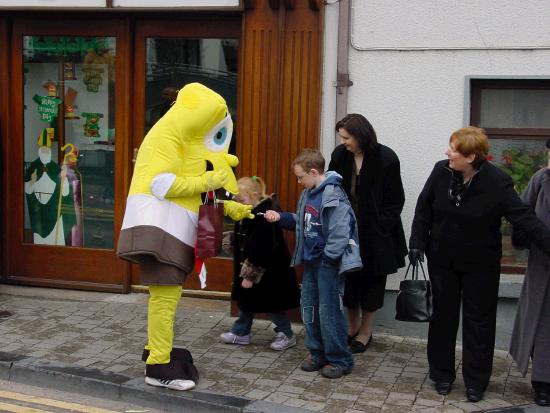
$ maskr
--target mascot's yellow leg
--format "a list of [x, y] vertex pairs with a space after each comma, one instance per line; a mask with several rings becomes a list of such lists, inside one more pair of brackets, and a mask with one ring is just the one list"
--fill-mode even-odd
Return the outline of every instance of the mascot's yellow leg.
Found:
[[165, 364], [170, 362], [170, 353], [172, 349], [174, 331], [173, 329], [174, 321], [177, 305], [182, 293], [182, 286], [167, 286], [149, 285], [149, 291], [150, 295], [148, 307], [148, 343], [146, 347], [151, 352], [145, 364]]

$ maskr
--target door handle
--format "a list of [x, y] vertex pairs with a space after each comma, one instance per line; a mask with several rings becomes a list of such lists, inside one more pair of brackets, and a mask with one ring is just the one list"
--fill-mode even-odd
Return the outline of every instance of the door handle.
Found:
[[139, 148], [133, 148], [133, 154], [132, 163], [136, 164], [134, 163], [136, 162], [139, 150]]

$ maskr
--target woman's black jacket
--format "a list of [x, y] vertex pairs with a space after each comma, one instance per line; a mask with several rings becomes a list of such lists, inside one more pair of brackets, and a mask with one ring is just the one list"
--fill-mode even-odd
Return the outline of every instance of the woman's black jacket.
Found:
[[411, 249], [425, 250], [429, 261], [461, 271], [483, 268], [494, 268], [499, 265], [502, 251], [500, 230], [502, 217], [506, 218], [511, 224], [528, 234], [532, 242], [537, 243], [545, 252], [550, 252], [550, 232], [546, 227], [535, 215], [531, 208], [523, 203], [514, 189], [511, 178], [502, 170], [488, 162], [483, 162], [478, 171], [473, 177], [460, 202], [452, 201], [448, 195], [452, 172], [446, 159], [436, 163], [417, 201], [409, 245]]
[[[394, 151], [383, 145], [377, 143], [373, 149], [365, 152], [362, 167], [360, 173], [360, 192], [358, 196], [358, 208], [357, 215], [361, 257], [367, 273], [376, 276], [381, 276], [394, 273], [406, 264], [404, 258], [407, 253], [406, 242], [400, 216], [405, 201], [405, 197], [400, 172], [400, 162]], [[331, 156], [329, 170], [335, 171], [343, 177], [343, 188], [350, 197], [354, 158], [353, 154], [346, 149], [344, 145], [339, 145], [334, 150]]]

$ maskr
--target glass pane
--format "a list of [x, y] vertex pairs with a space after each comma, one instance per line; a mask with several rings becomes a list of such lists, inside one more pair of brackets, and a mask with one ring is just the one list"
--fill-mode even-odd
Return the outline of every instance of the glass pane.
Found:
[[116, 39], [111, 37], [25, 36], [23, 40], [24, 66], [24, 119], [25, 243], [95, 248], [113, 249], [115, 117], [115, 71]]
[[481, 118], [480, 123], [482, 127], [491, 128], [550, 128], [550, 90], [508, 89], [482, 89], [481, 94]]
[[[548, 160], [547, 150], [545, 144], [545, 140], [517, 139], [491, 139], [491, 150], [492, 162], [508, 173], [511, 177], [516, 191], [520, 194], [524, 191], [532, 175], [539, 169], [547, 164]], [[503, 224], [501, 228], [503, 235], [503, 255], [502, 264], [511, 265], [527, 265], [527, 260], [528, 252], [524, 250], [519, 251], [513, 248], [511, 244], [511, 226], [507, 221], [503, 220]]]
[[[145, 132], [147, 133], [151, 128], [168, 110], [176, 98], [178, 90], [187, 83], [198, 82], [203, 84], [220, 94], [225, 99], [234, 123], [233, 129], [234, 133], [229, 150], [230, 153], [235, 153], [236, 132], [237, 74], [238, 40], [234, 39], [200, 39], [178, 38], [147, 38], [146, 43], [146, 88], [145, 111]], [[224, 231], [233, 230], [233, 221], [226, 218]], [[222, 191], [218, 191], [218, 198], [222, 199], [226, 196]]]
[[235, 124], [237, 88], [237, 56], [238, 41], [234, 39], [196, 39], [174, 38], [147, 38], [146, 43], [146, 74], [145, 131], [147, 132], [170, 107], [171, 103], [175, 100], [178, 91], [183, 85], [193, 82], [199, 82], [219, 93], [226, 101], [231, 115]]

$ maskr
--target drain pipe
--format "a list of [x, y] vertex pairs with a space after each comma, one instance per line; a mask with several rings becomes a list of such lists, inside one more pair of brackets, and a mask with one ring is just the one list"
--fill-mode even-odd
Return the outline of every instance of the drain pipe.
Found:
[[[335, 122], [339, 121], [347, 114], [348, 100], [348, 88], [353, 85], [349, 75], [349, 55], [350, 33], [350, 0], [339, 0], [339, 7], [338, 30], [337, 57], [337, 76], [334, 84], [336, 88], [336, 109], [335, 107], [336, 117]], [[340, 140], [337, 134], [335, 136], [335, 146], [340, 144]]]

